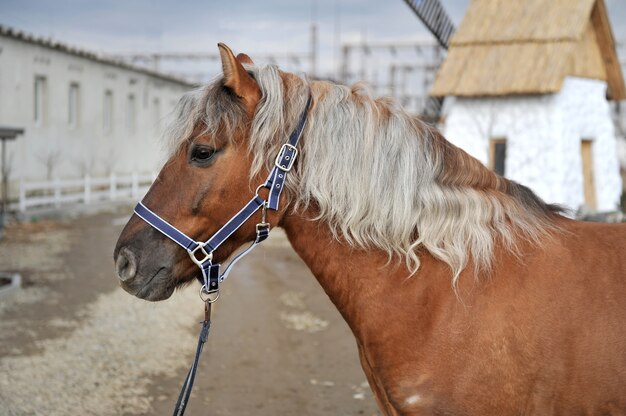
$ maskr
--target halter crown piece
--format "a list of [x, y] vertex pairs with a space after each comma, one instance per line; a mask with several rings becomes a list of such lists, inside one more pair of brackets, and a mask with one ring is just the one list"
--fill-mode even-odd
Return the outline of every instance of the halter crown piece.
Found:
[[[266, 222], [266, 210], [278, 210], [281, 194], [283, 190], [287, 174], [292, 168], [298, 154], [297, 145], [305, 127], [312, 99], [310, 93], [305, 108], [301, 115], [297, 126], [290, 136], [287, 142], [283, 144], [276, 158], [267, 180], [257, 188], [256, 195], [236, 214], [205, 242], [196, 241], [186, 235], [140, 202], [136, 205], [134, 212], [146, 222], [186, 250], [192, 260], [201, 270], [203, 282], [200, 293], [203, 300], [212, 302], [216, 300], [219, 295], [219, 286], [228, 276], [233, 266], [254, 248], [269, 236], [270, 224]], [[221, 274], [220, 263], [213, 264], [213, 252], [250, 218], [260, 208], [263, 212], [261, 223], [256, 224], [256, 237], [249, 247], [234, 258]], [[269, 189], [269, 195], [267, 201], [260, 197], [257, 192], [262, 188]], [[213, 299], [209, 299], [210, 294], [217, 294]]]

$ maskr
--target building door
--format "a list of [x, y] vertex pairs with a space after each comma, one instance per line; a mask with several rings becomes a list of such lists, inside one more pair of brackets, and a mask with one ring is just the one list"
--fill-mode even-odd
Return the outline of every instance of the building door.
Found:
[[581, 142], [581, 151], [582, 169], [583, 179], [584, 201], [586, 205], [592, 208], [596, 209], [596, 199], [595, 184], [593, 172], [593, 161], [592, 148], [593, 140], [583, 139]]

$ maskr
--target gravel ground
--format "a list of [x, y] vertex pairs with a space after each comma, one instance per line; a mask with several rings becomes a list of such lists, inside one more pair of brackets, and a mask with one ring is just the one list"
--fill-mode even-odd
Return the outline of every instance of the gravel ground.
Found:
[[[0, 415], [153, 415], [170, 414], [194, 351], [202, 310], [195, 284], [174, 294], [167, 302], [149, 303], [132, 297], [117, 287], [110, 254], [129, 210], [122, 209], [116, 212], [63, 221], [21, 225], [10, 228], [0, 246], [0, 270], [22, 273], [24, 289], [0, 301]], [[274, 232], [270, 239], [237, 267], [223, 289], [222, 298], [215, 306], [212, 333], [203, 355], [188, 415], [374, 415], [378, 413], [361, 369], [352, 335], [338, 313], [280, 232]]]

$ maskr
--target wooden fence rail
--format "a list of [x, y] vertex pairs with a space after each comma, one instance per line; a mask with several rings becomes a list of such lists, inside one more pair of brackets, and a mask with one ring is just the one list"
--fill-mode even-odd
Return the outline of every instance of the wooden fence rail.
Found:
[[48, 181], [20, 181], [19, 188], [19, 198], [18, 207], [19, 211], [24, 212], [28, 209], [34, 207], [53, 206], [58, 207], [64, 204], [75, 204], [79, 203], [88, 204], [98, 201], [109, 200], [139, 199], [145, 194], [156, 177], [156, 173], [146, 174], [133, 173], [129, 175], [122, 175], [112, 174], [106, 177], [92, 177], [87, 175], [82, 178], [70, 179], [55, 179]]

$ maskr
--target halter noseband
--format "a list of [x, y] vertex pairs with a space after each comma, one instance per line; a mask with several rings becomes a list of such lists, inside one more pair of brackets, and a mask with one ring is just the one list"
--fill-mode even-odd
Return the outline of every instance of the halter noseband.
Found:
[[[290, 136], [287, 142], [283, 144], [275, 160], [274, 165], [266, 181], [257, 188], [256, 195], [235, 215], [205, 242], [196, 241], [189, 237], [148, 208], [140, 201], [133, 210], [139, 217], [183, 248], [187, 251], [191, 259], [201, 270], [203, 282], [200, 294], [208, 296], [212, 293], [219, 295], [219, 285], [226, 279], [232, 268], [239, 260], [269, 236], [270, 225], [266, 220], [266, 209], [278, 210], [281, 195], [287, 174], [292, 168], [298, 154], [297, 145], [305, 127], [312, 99], [310, 93], [305, 108], [301, 115], [297, 126]], [[258, 209], [262, 209], [262, 221], [256, 225], [256, 237], [249, 247], [234, 258], [222, 273], [220, 273], [220, 263], [213, 264], [213, 252], [250, 218]], [[270, 191], [267, 201], [260, 197], [258, 193], [261, 188], [266, 188]]]

